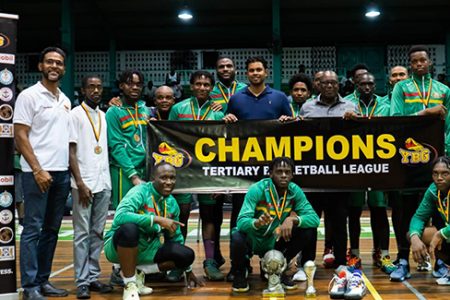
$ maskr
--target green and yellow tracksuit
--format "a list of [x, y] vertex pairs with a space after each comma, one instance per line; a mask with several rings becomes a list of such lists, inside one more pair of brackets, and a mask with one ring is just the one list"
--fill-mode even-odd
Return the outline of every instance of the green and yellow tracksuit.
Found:
[[[130, 223], [136, 224], [139, 228], [139, 234], [137, 264], [152, 264], [156, 253], [161, 246], [160, 235], [164, 234], [164, 240], [184, 244], [184, 241], [179, 225], [174, 234], [170, 235], [165, 229], [162, 229], [160, 225], [153, 222], [153, 219], [159, 211], [160, 216], [172, 219], [178, 221], [180, 211], [175, 199], [172, 195], [165, 197], [161, 196], [155, 189], [152, 182], [148, 182], [134, 187], [131, 189], [118, 205], [111, 228], [106, 234], [104, 248], [106, 258], [113, 263], [119, 263], [117, 252], [113, 244], [113, 238], [114, 234], [123, 224]], [[155, 203], [157, 207], [155, 210]]]
[[219, 81], [216, 81], [216, 82], [213, 89], [210, 94], [211, 101], [216, 102], [222, 105], [222, 112], [226, 112], [229, 100], [233, 95], [246, 87], [247, 87], [247, 85], [236, 80], [234, 80], [229, 88]]
[[[391, 101], [390, 114], [392, 116], [403, 116], [416, 115], [422, 110], [442, 104], [449, 110], [450, 108], [450, 89], [445, 85], [437, 81], [432, 79], [430, 73], [420, 77], [414, 73], [411, 78], [401, 81], [396, 84], [392, 93]], [[450, 118], [448, 112], [447, 114], [445, 124], [445, 147], [447, 155], [450, 154]]]
[[[196, 97], [191, 97], [180, 102], [176, 104], [171, 108], [169, 116], [169, 120], [174, 121], [202, 120], [222, 120], [224, 116], [224, 112], [223, 110], [215, 112], [211, 108], [212, 99], [206, 101], [200, 108], [200, 106]], [[192, 199], [192, 194], [177, 194], [174, 195], [177, 200], [179, 204], [186, 204], [191, 203]], [[198, 199], [200, 203], [210, 205], [215, 204], [215, 200], [208, 194], [199, 194]]]
[[[445, 223], [445, 227], [439, 229], [441, 234], [446, 240], [447, 243], [450, 243], [450, 226], [446, 208], [449, 204], [449, 199], [446, 199], [447, 195], [440, 195], [440, 201], [439, 201], [438, 194], [438, 190], [435, 184], [433, 182], [429, 187], [425, 193], [423, 198], [410, 223], [409, 232], [410, 236], [417, 234], [421, 238], [424, 229], [430, 218], [434, 216], [435, 211], [437, 210]], [[447, 201], [446, 205], [441, 206], [439, 202], [441, 202]]]
[[109, 153], [110, 157], [110, 168], [112, 184], [112, 204], [115, 209], [120, 201], [133, 186], [130, 179], [133, 175], [137, 175], [141, 178], [146, 178], [146, 169], [145, 165], [146, 159], [147, 127], [147, 121], [149, 117], [149, 113], [144, 101], [138, 101], [135, 106], [128, 105], [122, 100], [123, 106], [113, 106], [109, 108], [106, 114]]
[[[320, 220], [303, 192], [299, 186], [292, 182], [289, 183], [285, 199], [283, 195], [278, 195], [271, 178], [265, 178], [251, 185], [245, 197], [244, 202], [238, 217], [237, 224], [237, 230], [247, 234], [247, 238], [251, 240], [253, 254], [262, 256], [269, 250], [273, 249], [276, 242], [276, 238], [274, 234], [275, 229], [282, 224], [293, 210], [298, 216], [299, 223], [297, 227], [306, 228], [318, 228]], [[256, 228], [254, 224], [262, 214], [268, 212], [274, 220], [271, 224]]]
[[[361, 115], [361, 116], [370, 117], [389, 116], [389, 110], [390, 108], [383, 99], [384, 98], [374, 94], [374, 101], [370, 105], [366, 107], [365, 105], [360, 103], [360, 93], [356, 90], [351, 94], [347, 95], [344, 99], [348, 100], [356, 104]], [[367, 197], [367, 201], [370, 207], [387, 207], [387, 202], [384, 196], [384, 193], [379, 191], [369, 191]], [[354, 192], [350, 194], [349, 202], [349, 206], [354, 207], [362, 207], [365, 202], [365, 192]]]
[[295, 117], [300, 117], [300, 112], [301, 108], [306, 101], [304, 102], [298, 103], [293, 100], [290, 104], [290, 105], [292, 112], [292, 117], [297, 118]]

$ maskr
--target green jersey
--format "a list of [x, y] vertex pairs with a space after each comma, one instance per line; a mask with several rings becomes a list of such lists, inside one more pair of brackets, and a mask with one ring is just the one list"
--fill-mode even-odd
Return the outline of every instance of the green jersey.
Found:
[[[298, 216], [299, 223], [298, 226], [302, 228], [318, 228], [320, 220], [318, 216], [308, 201], [305, 195], [299, 186], [290, 181], [287, 191], [285, 195], [278, 195], [271, 178], [265, 178], [251, 185], [245, 197], [244, 202], [238, 217], [237, 224], [237, 229], [242, 232], [246, 233], [248, 237], [252, 240], [253, 250], [255, 254], [262, 255], [266, 252], [274, 247], [276, 240], [274, 233], [275, 229], [282, 224], [293, 210]], [[273, 219], [271, 224], [257, 228], [255, 227], [254, 222], [265, 213], [269, 213]]]
[[360, 94], [356, 89], [354, 92], [346, 96], [344, 99], [353, 102], [358, 107], [358, 111], [360, 115], [366, 117], [370, 117], [389, 116], [390, 108], [382, 97], [374, 94], [371, 101], [366, 105], [360, 98]]
[[115, 214], [111, 229], [105, 234], [105, 254], [108, 260], [117, 264], [118, 260], [116, 251], [112, 242], [114, 234], [123, 224], [130, 223], [136, 224], [139, 228], [138, 257], [138, 264], [145, 264], [152, 263], [157, 250], [162, 246], [162, 242], [169, 240], [178, 243], [183, 244], [184, 241], [179, 226], [173, 235], [171, 235], [159, 225], [153, 222], [155, 216], [157, 215], [178, 221], [180, 211], [175, 199], [171, 195], [164, 197], [159, 194], [154, 187], [152, 182], [141, 184], [132, 188], [122, 200], [118, 206]]
[[176, 120], [180, 121], [193, 120], [221, 120], [224, 116], [223, 111], [218, 111], [216, 112], [211, 109], [211, 100], [206, 101], [200, 108], [199, 102], [195, 97], [191, 97], [180, 102], [176, 104], [171, 108], [169, 116], [169, 120]]
[[144, 101], [138, 101], [135, 106], [131, 106], [122, 101], [124, 103], [122, 107], [117, 106], [113, 106], [109, 108], [106, 115], [109, 155], [110, 155], [110, 168], [112, 184], [112, 200], [113, 206], [115, 209], [123, 197], [133, 185], [130, 179], [132, 176], [137, 175], [142, 178], [145, 178], [145, 166], [147, 135], [147, 121], [149, 117], [149, 113]]
[[227, 109], [228, 104], [229, 100], [233, 95], [246, 87], [247, 85], [236, 80], [234, 80], [229, 88], [219, 81], [216, 81], [216, 82], [213, 89], [210, 94], [211, 101], [216, 102], [222, 105], [222, 110], [224, 113]]
[[[449, 110], [450, 108], [450, 89], [445, 85], [437, 81], [432, 79], [430, 73], [420, 77], [415, 74], [413, 74], [411, 78], [401, 81], [396, 84], [392, 93], [391, 101], [390, 114], [393, 116], [401, 116], [416, 115], [422, 110], [442, 104]], [[450, 118], [448, 112], [447, 114], [445, 128], [446, 137], [445, 138], [445, 143], [446, 153], [450, 154]]]
[[409, 230], [411, 236], [416, 234], [421, 237], [424, 229], [429, 220], [434, 214], [437, 210], [445, 223], [445, 227], [439, 229], [443, 237], [449, 242], [450, 234], [450, 229], [448, 211], [450, 203], [449, 202], [448, 195], [438, 195], [438, 191], [436, 186], [433, 182], [425, 193], [423, 199], [420, 204], [412, 219], [411, 220]]

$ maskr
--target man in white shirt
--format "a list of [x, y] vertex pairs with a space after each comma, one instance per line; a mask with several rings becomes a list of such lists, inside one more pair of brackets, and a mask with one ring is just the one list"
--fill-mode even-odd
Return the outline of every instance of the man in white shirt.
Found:
[[71, 128], [70, 112], [71, 102], [58, 87], [60, 80], [65, 72], [65, 52], [57, 47], [50, 47], [43, 50], [40, 55], [38, 67], [42, 75], [41, 80], [34, 85], [20, 93], [16, 102], [14, 120], [13, 118], [16, 146], [22, 155], [21, 162], [23, 176], [24, 198], [28, 200], [25, 206], [24, 225], [20, 243], [20, 259], [21, 283], [24, 290], [23, 300], [38, 300], [47, 299], [43, 296], [63, 297], [69, 295], [66, 290], [56, 288], [48, 282], [66, 200], [70, 189], [69, 160], [69, 143]]
[[97, 280], [101, 272], [99, 260], [103, 245], [103, 233], [106, 221], [111, 195], [111, 182], [107, 146], [107, 126], [104, 112], [99, 109], [103, 88], [101, 79], [96, 76], [83, 77], [81, 92], [84, 97], [82, 104], [71, 111], [71, 117], [74, 130], [73, 136], [70, 141], [70, 167], [72, 174], [71, 180], [73, 203], [74, 251], [74, 267], [78, 299], [90, 299], [90, 290], [102, 293], [108, 293], [112, 291], [112, 287]]

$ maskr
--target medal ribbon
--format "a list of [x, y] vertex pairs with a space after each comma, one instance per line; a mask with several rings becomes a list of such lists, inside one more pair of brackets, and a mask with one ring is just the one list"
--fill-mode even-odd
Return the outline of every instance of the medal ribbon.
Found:
[[[445, 221], [447, 225], [449, 221], [449, 205], [448, 201], [450, 193], [450, 190], [448, 193], [446, 198], [444, 198], [444, 201], [441, 200], [440, 195], [440, 191], [438, 191], [438, 203], [439, 207], [438, 209], [445, 217]], [[445, 206], [445, 210], [444, 208]]]
[[211, 110], [211, 106], [209, 106], [203, 115], [204, 116], [200, 116], [201, 110], [201, 108], [199, 108], [199, 112], [197, 116], [195, 113], [195, 111], [193, 101], [191, 101], [191, 107], [192, 115], [194, 120], [204, 120]]
[[281, 205], [280, 209], [279, 210], [278, 204], [274, 196], [270, 185], [269, 187], [269, 191], [273, 205], [274, 205], [277, 216], [280, 221], [281, 221], [281, 218], [285, 205], [287, 193], [287, 190], [285, 191]]
[[128, 108], [126, 108], [129, 114], [133, 120], [133, 122], [136, 128], [138, 127], [138, 106], [136, 102], [135, 105], [135, 118]]
[[228, 97], [225, 93], [221, 85], [219, 84], [218, 83], [218, 87], [226, 103], [230, 102], [229, 101], [229, 96], [230, 97], [235, 94], [236, 87], [237, 85], [236, 81], [233, 82], [233, 88], [232, 86], [231, 92]]
[[[374, 105], [369, 115], [367, 115], [367, 110], [366, 112], [366, 116], [363, 112], [360, 104], [359, 98], [358, 100], [358, 106], [360, 111], [363, 116], [365, 115], [369, 120], [373, 116], [375, 109], [377, 105], [377, 101], [375, 101]], [[370, 102], [369, 104], [366, 108], [370, 107]], [[371, 101], [372, 103], [372, 100]]]
[[432, 84], [432, 80], [430, 77], [429, 81], [429, 85], [427, 97], [428, 98], [424, 99], [424, 94], [423, 96], [420, 90], [420, 89], [414, 79], [412, 80], [419, 94], [420, 98], [420, 99], [426, 108], [428, 108], [428, 106], [431, 94]]
[[[155, 209], [157, 216], [160, 216], [161, 215], [156, 202], [153, 195], [151, 195], [152, 201], [155, 208]], [[165, 200], [164, 203], [164, 213], [163, 217], [166, 218], [167, 212], [167, 205]]]
[[87, 109], [84, 105], [84, 101], [81, 105], [87, 116], [92, 127], [97, 143], [99, 142], [101, 131], [101, 123], [100, 112], [98, 112], [98, 116], [99, 126], [98, 131], [96, 130], [95, 125]]

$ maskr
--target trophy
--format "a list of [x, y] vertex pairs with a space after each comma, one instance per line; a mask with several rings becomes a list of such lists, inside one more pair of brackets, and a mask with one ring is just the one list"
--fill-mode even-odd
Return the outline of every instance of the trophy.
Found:
[[316, 290], [313, 285], [313, 281], [316, 270], [316, 267], [314, 262], [310, 260], [304, 264], [304, 271], [306, 275], [307, 279], [307, 287], [305, 293], [305, 297], [308, 298], [315, 298], [316, 296]]
[[263, 291], [263, 298], [281, 297], [285, 297], [285, 292], [281, 284], [280, 276], [285, 269], [287, 268], [287, 264], [286, 260], [281, 252], [276, 250], [271, 250], [266, 253], [262, 259], [262, 268], [264, 272], [268, 275], [268, 288]]

